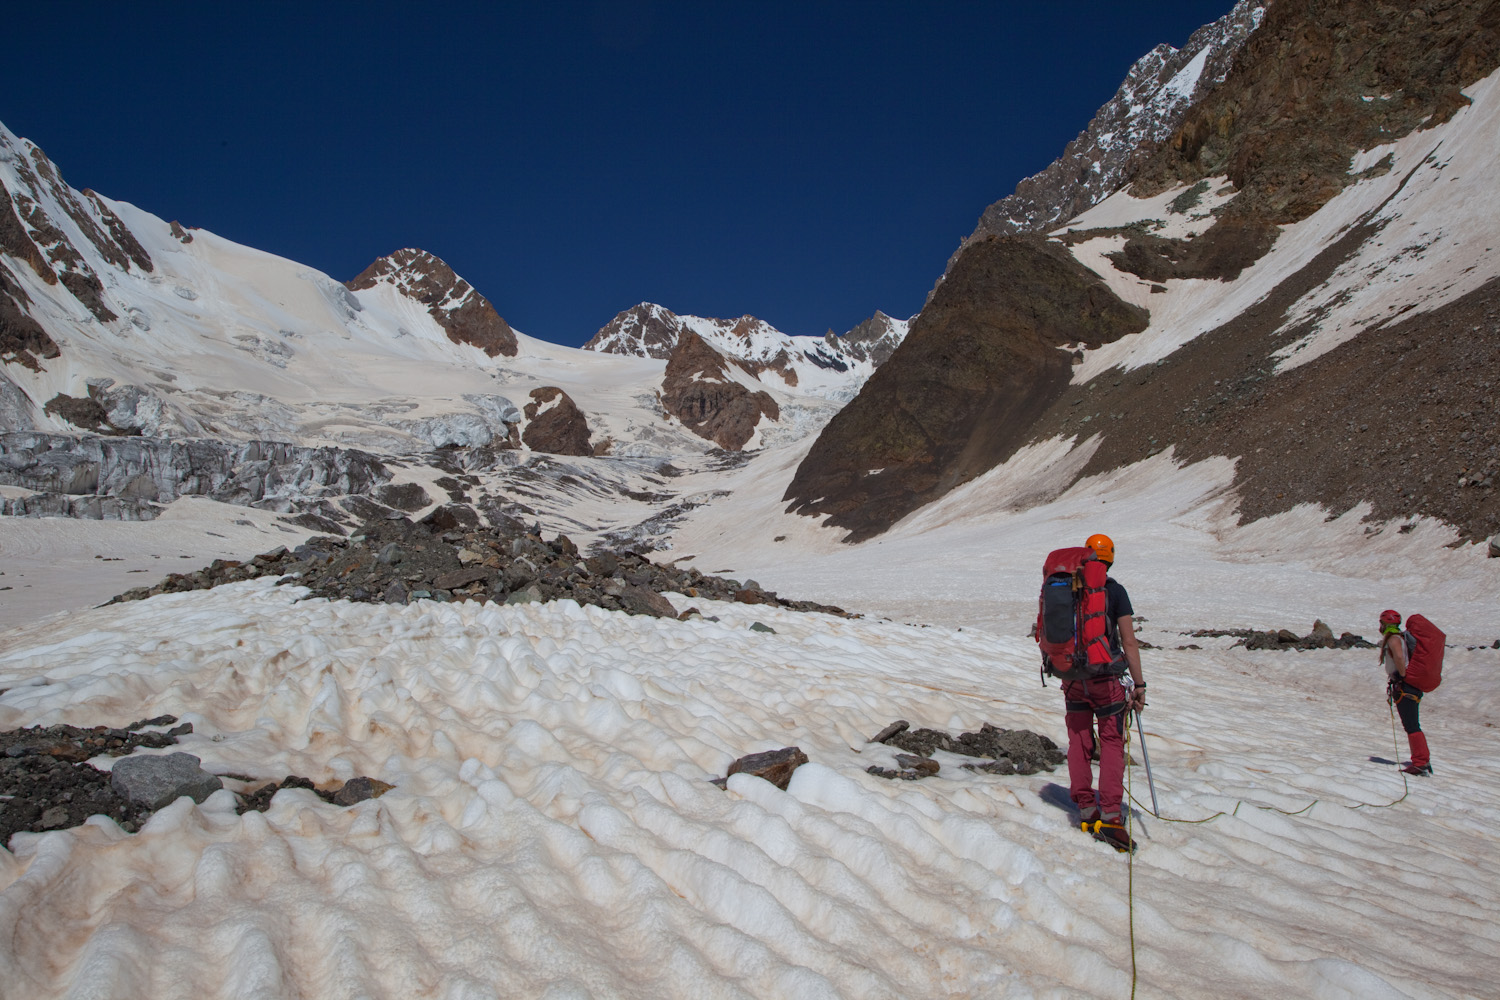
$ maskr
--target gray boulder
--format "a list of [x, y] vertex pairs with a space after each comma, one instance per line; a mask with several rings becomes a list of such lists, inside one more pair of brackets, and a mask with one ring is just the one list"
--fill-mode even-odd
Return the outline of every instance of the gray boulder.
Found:
[[115, 792], [134, 804], [154, 810], [164, 807], [184, 794], [200, 804], [213, 792], [223, 787], [221, 779], [203, 770], [199, 757], [180, 752], [158, 756], [132, 756], [119, 759], [111, 770], [111, 786]]

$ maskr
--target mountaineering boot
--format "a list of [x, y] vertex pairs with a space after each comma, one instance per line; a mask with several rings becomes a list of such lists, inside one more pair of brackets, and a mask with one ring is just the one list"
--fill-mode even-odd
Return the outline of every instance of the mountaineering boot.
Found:
[[1096, 808], [1082, 810], [1079, 815], [1080, 826], [1084, 833], [1092, 833], [1094, 825], [1100, 820], [1100, 811]]
[[1116, 820], [1097, 819], [1092, 822], [1085, 822], [1081, 824], [1084, 830], [1092, 835], [1094, 839], [1108, 844], [1121, 853], [1133, 852], [1136, 848], [1136, 843], [1121, 824]]
[[1434, 773], [1430, 764], [1417, 764], [1414, 760], [1405, 762], [1400, 770], [1408, 774], [1422, 776], [1430, 776]]

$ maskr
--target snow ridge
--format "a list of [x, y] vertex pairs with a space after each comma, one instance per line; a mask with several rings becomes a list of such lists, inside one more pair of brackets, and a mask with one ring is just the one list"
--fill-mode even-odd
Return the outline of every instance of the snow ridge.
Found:
[[841, 400], [851, 398], [877, 366], [885, 360], [906, 335], [910, 320], [896, 320], [879, 311], [841, 338], [830, 330], [824, 337], [789, 335], [749, 314], [731, 320], [676, 314], [659, 304], [644, 302], [619, 313], [584, 346], [585, 350], [647, 358], [669, 359], [684, 333], [690, 331], [726, 357], [744, 363], [742, 367], [758, 377], [767, 370], [779, 375], [784, 386], [817, 396]]

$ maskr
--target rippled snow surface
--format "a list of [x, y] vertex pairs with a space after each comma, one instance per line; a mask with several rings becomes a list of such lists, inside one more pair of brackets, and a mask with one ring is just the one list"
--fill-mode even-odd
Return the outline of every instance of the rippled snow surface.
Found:
[[[1131, 884], [1141, 997], [1370, 997], [1491, 995], [1500, 967], [1500, 852], [1496, 852], [1495, 651], [1452, 652], [1444, 687], [1423, 707], [1439, 773], [1392, 809], [1352, 808], [1401, 796], [1401, 779], [1367, 757], [1393, 754], [1391, 728], [1369, 653], [1251, 654], [1229, 649], [1153, 652], [1149, 747], [1164, 815], [1192, 820], [1232, 812], [1199, 826], [1137, 820], [1143, 846], [1133, 865], [1072, 829], [1063, 773], [1008, 777], [973, 774], [944, 754], [938, 778], [890, 783], [863, 773], [893, 753], [863, 740], [894, 718], [953, 730], [986, 722], [1062, 735], [1060, 692], [1038, 685], [1029, 641], [974, 632], [699, 603], [721, 623], [657, 621], [563, 603], [514, 607], [422, 604], [398, 607], [293, 600], [299, 592], [255, 582], [82, 613], [0, 635], [0, 728], [60, 722], [120, 725], [168, 711], [197, 725], [182, 747], [214, 771], [334, 782], [362, 772], [396, 785], [387, 795], [343, 810], [296, 789], [279, 793], [268, 813], [236, 817], [230, 791], [164, 808], [135, 836], [100, 818], [74, 830], [16, 837], [0, 858], [0, 996], [17, 997], [1056, 997], [1129, 995]], [[739, 754], [789, 745], [810, 755], [786, 793], [749, 775], [709, 784]]]

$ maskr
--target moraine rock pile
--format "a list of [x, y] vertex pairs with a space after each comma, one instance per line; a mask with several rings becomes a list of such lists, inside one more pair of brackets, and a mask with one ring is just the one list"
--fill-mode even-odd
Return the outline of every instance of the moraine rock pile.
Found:
[[1307, 636], [1300, 636], [1291, 630], [1285, 628], [1262, 631], [1250, 629], [1203, 629], [1191, 633], [1193, 637], [1202, 638], [1235, 637], [1238, 641], [1233, 645], [1242, 646], [1248, 650], [1276, 650], [1349, 649], [1353, 648], [1372, 649], [1377, 647], [1362, 637], [1346, 631], [1336, 638], [1330, 628], [1320, 620], [1316, 620]]
[[806, 601], [786, 600], [754, 583], [706, 575], [697, 570], [655, 563], [639, 552], [602, 551], [585, 556], [565, 534], [550, 540], [510, 519], [490, 527], [459, 522], [458, 514], [473, 516], [465, 507], [441, 507], [419, 522], [390, 517], [369, 522], [348, 538], [317, 536], [292, 551], [281, 548], [244, 561], [218, 560], [194, 573], [172, 574], [154, 586], [137, 588], [115, 597], [110, 603], [142, 599], [159, 594], [204, 589], [264, 576], [283, 577], [281, 582], [308, 587], [313, 596], [362, 602], [403, 604], [418, 600], [523, 603], [569, 599], [611, 610], [662, 617], [678, 617], [663, 593], [672, 592], [694, 598], [845, 615], [841, 609]]

